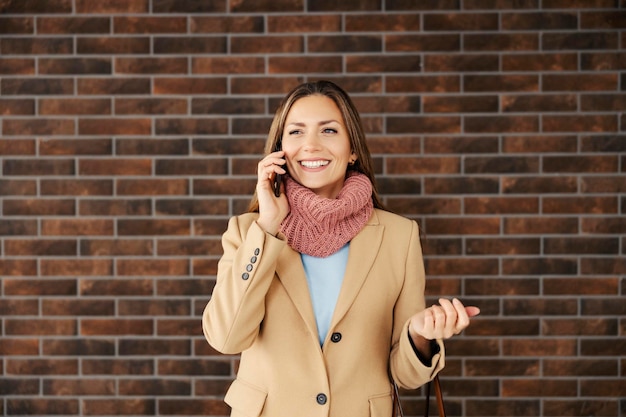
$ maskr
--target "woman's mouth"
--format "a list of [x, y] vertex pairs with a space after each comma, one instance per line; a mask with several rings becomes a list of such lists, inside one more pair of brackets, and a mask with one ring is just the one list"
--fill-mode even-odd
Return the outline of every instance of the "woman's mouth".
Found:
[[300, 161], [300, 163], [303, 167], [311, 169], [321, 168], [320, 167], [328, 165], [330, 161], [326, 160], [316, 160], [314, 161]]

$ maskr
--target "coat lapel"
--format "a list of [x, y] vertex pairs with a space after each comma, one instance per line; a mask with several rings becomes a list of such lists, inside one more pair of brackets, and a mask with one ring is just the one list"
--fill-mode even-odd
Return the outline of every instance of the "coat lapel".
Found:
[[331, 330], [340, 321], [347, 312], [357, 296], [377, 256], [382, 241], [384, 226], [380, 225], [375, 210], [369, 221], [359, 233], [350, 243], [349, 255], [344, 280], [334, 312], [331, 324]]
[[288, 246], [285, 246], [277, 264], [276, 273], [293, 303], [305, 322], [310, 332], [314, 335], [317, 341], [317, 326], [304, 269], [301, 259], [300, 254]]
[[[344, 280], [334, 312], [331, 324], [331, 329], [340, 321], [347, 312], [357, 296], [377, 256], [382, 240], [384, 226], [379, 224], [375, 210], [369, 221], [359, 233], [350, 243], [349, 255]], [[312, 335], [317, 338], [317, 326], [304, 270], [299, 253], [288, 246], [286, 246], [277, 263], [276, 272], [286, 291], [302, 317]]]

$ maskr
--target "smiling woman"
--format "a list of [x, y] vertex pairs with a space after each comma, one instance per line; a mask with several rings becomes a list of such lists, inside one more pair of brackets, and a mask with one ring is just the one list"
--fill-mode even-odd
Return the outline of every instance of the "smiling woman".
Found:
[[[439, 304], [426, 308], [424, 298], [425, 275], [417, 223], [384, 210], [376, 192], [371, 160], [359, 116], [348, 95], [331, 81], [301, 84], [288, 94], [277, 111], [268, 136], [265, 156], [257, 166], [257, 187], [249, 212], [232, 218], [222, 240], [224, 253], [218, 264], [217, 282], [203, 315], [203, 329], [208, 342], [222, 353], [242, 353], [238, 373], [225, 398], [235, 417], [311, 415], [365, 417], [390, 417], [392, 412], [392, 379], [403, 388], [415, 388], [431, 380], [444, 366], [443, 340], [461, 332], [478, 312], [477, 307], [466, 307], [458, 300], [439, 299]], [[280, 193], [275, 194], [273, 176], [284, 176]]]

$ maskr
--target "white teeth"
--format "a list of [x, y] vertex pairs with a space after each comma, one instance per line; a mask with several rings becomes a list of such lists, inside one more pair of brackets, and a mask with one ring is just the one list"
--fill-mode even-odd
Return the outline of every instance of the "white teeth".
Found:
[[328, 165], [329, 161], [324, 161], [319, 160], [315, 161], [301, 161], [300, 164], [307, 168], [318, 168], [322, 166]]

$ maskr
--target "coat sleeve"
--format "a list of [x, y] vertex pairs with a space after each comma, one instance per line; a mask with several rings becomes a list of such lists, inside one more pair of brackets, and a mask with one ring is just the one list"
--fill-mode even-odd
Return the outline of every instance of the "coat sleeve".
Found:
[[231, 218], [227, 230], [222, 237], [223, 254], [218, 264], [216, 284], [213, 290], [211, 298], [204, 310], [202, 320], [203, 331], [207, 340], [217, 351], [228, 354], [237, 354], [248, 348], [258, 335], [260, 326], [265, 314], [265, 297], [274, 278], [277, 259], [286, 243], [282, 240], [265, 233], [255, 221], [244, 220], [243, 216]]
[[411, 233], [407, 250], [404, 282], [394, 309], [394, 319], [393, 342], [390, 360], [390, 370], [393, 378], [399, 386], [408, 389], [414, 389], [431, 380], [444, 366], [444, 346], [441, 340], [436, 341], [439, 346], [439, 352], [433, 356], [430, 366], [425, 365], [418, 357], [409, 338], [409, 321], [412, 316], [425, 308], [425, 272], [419, 234], [419, 230], [416, 222], [412, 221]]

